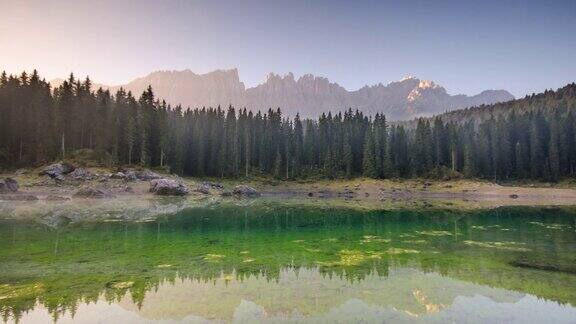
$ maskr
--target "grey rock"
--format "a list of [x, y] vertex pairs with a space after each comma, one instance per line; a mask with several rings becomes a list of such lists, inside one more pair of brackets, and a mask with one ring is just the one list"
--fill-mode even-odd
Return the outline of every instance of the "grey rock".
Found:
[[143, 171], [139, 171], [135, 172], [135, 176], [138, 180], [147, 181], [158, 179], [162, 179], [162, 176], [156, 173], [149, 170], [141, 170]]
[[259, 197], [261, 194], [255, 188], [245, 185], [239, 185], [233, 188], [233, 194], [237, 196], [255, 197]]
[[119, 172], [112, 174], [111, 178], [116, 179], [124, 179], [126, 178], [126, 174], [123, 172]]
[[64, 180], [63, 175], [70, 173], [75, 170], [74, 166], [68, 163], [55, 163], [44, 168], [39, 174], [40, 175], [47, 175], [51, 177], [52, 178], [59, 180]]
[[205, 184], [206, 183], [201, 183], [195, 190], [195, 192], [197, 192], [205, 194], [209, 194], [211, 189], [211, 187], [210, 186]]
[[73, 178], [72, 179], [85, 181], [86, 180], [91, 180], [92, 178], [92, 174], [87, 170], [82, 168], [78, 168], [76, 169], [70, 173], [69, 172], [69, 177]]
[[224, 186], [222, 184], [213, 182], [205, 181], [201, 183], [203, 184], [202, 185], [209, 187], [212, 189], [219, 190], [223, 190], [224, 188]]
[[[122, 169], [122, 171], [120, 171], [111, 175], [111, 178], [116, 179], [122, 179], [128, 181], [135, 181], [139, 179], [137, 174], [135, 171], [126, 169]], [[152, 177], [149, 175], [143, 174], [142, 178], [147, 178]]]
[[179, 196], [188, 195], [189, 191], [188, 187], [182, 182], [179, 180], [161, 178], [163, 179], [154, 179], [150, 181], [150, 187], [149, 191], [154, 193], [157, 195], [175, 196]]
[[224, 188], [223, 184], [206, 181], [202, 181], [199, 185], [194, 191], [199, 192], [205, 194], [209, 194], [211, 190], [215, 190], [222, 191]]
[[124, 173], [125, 175], [125, 180], [128, 181], [134, 181], [138, 180], [136, 173], [137, 172], [132, 171], [128, 171]]
[[19, 187], [19, 186], [17, 181], [13, 179], [8, 177], [3, 180], [0, 180], [0, 193], [5, 193], [14, 192], [18, 191]]

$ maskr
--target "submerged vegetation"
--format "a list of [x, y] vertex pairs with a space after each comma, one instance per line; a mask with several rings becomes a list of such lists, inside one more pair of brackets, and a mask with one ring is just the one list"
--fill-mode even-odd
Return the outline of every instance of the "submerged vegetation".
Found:
[[374, 178], [420, 177], [449, 178], [463, 177], [501, 180], [518, 179], [544, 179], [554, 181], [564, 177], [573, 177], [576, 170], [576, 84], [513, 101], [454, 112], [431, 119], [421, 119], [407, 126], [400, 123], [390, 124], [384, 115], [366, 116], [361, 111], [322, 114], [317, 120], [306, 120], [283, 118], [280, 108], [261, 112], [239, 109], [173, 107], [157, 99], [150, 87], [138, 97], [121, 89], [115, 95], [104, 89], [93, 91], [90, 79], [82, 81], [72, 76], [54, 90], [35, 71], [30, 75], [23, 73], [19, 76], [1, 74], [0, 82], [0, 166], [10, 168], [40, 164], [57, 159], [67, 159], [97, 152], [91, 159], [103, 164], [137, 164], [147, 167], [162, 167], [180, 175], [195, 176], [229, 177], [271, 175], [279, 179], [300, 179], [318, 175], [325, 178], [364, 176]]
[[[4, 220], [0, 222], [0, 296], [0, 310], [5, 318], [17, 318], [40, 303], [57, 318], [67, 312], [74, 313], [80, 304], [104, 298], [110, 302], [119, 302], [127, 293], [135, 304], [143, 305], [147, 295], [166, 285], [177, 287], [185, 281], [240, 283], [267, 293], [266, 287], [282, 282], [291, 271], [298, 273], [318, 272], [324, 280], [339, 278], [350, 284], [350, 296], [367, 297], [353, 288], [366, 280], [382, 280], [413, 269], [423, 273], [438, 273], [450, 279], [535, 295], [539, 297], [576, 306], [576, 277], [570, 273], [547, 268], [521, 266], [519, 261], [537, 263], [544, 259], [562, 269], [576, 259], [573, 246], [575, 238], [574, 211], [570, 209], [523, 208], [501, 208], [493, 210], [459, 211], [421, 211], [407, 210], [385, 211], [367, 211], [282, 205], [255, 205], [246, 206], [220, 206], [185, 209], [170, 217], [160, 217], [144, 222], [72, 222], [52, 227], [29, 221]], [[425, 285], [419, 285], [412, 287], [421, 300]], [[294, 306], [299, 300], [286, 300], [286, 307]], [[304, 275], [300, 279], [305, 285], [308, 279]]]

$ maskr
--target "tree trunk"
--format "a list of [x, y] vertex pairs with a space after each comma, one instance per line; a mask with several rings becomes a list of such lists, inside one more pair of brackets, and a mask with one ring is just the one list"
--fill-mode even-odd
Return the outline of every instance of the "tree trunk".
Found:
[[128, 159], [128, 165], [131, 165], [132, 151], [132, 145], [129, 146]]
[[456, 171], [456, 152], [455, 148], [452, 148], [451, 156], [452, 158], [452, 170], [453, 172]]
[[63, 131], [61, 139], [61, 145], [62, 157], [64, 160], [65, 156], [65, 134]]
[[248, 129], [246, 129], [245, 136], [245, 177], [248, 178], [249, 171], [250, 157], [251, 153], [250, 148], [251, 140], [250, 138]]
[[245, 168], [245, 177], [248, 178], [249, 168], [249, 159], [247, 155], [246, 159]]
[[83, 123], [81, 131], [80, 146], [80, 148], [84, 148], [84, 138], [85, 130], [84, 123]]
[[22, 159], [23, 151], [23, 142], [21, 138], [20, 137], [19, 153], [19, 161], [23, 160]]

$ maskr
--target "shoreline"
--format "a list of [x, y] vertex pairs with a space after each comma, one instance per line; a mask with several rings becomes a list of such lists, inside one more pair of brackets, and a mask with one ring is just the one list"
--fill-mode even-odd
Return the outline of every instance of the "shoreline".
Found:
[[[258, 178], [245, 181], [241, 179], [212, 179], [182, 178], [160, 173], [165, 178], [176, 178], [184, 183], [190, 190], [190, 194], [178, 199], [185, 202], [186, 206], [202, 205], [208, 200], [214, 203], [221, 202], [238, 203], [243, 200], [257, 199], [307, 205], [326, 206], [337, 208], [376, 209], [420, 208], [427, 209], [487, 209], [505, 206], [576, 206], [576, 187], [571, 183], [565, 183], [550, 187], [537, 187], [534, 183], [527, 186], [509, 185], [502, 185], [480, 180], [451, 180], [447, 181], [418, 179], [398, 180], [379, 180], [362, 178], [352, 179], [285, 181], [275, 180], [268, 178]], [[0, 206], [25, 206], [40, 202], [44, 205], [60, 204], [93, 206], [106, 204], [112, 200], [128, 209], [132, 205], [142, 206], [141, 202], [160, 200], [165, 199], [149, 192], [149, 181], [118, 179], [110, 176], [110, 169], [100, 168], [85, 168], [94, 176], [86, 179], [75, 179], [67, 178], [63, 181], [56, 181], [46, 176], [38, 176], [38, 170], [27, 170], [23, 173], [0, 174], [0, 178], [11, 177], [17, 180], [20, 185], [18, 192], [0, 194]], [[235, 186], [241, 184], [249, 185], [257, 189], [261, 194], [261, 198], [251, 198], [225, 197], [224, 192], [229, 192]], [[114, 196], [97, 199], [73, 197], [75, 192], [84, 187], [104, 188]], [[211, 187], [206, 193], [197, 190], [205, 180], [212, 180], [223, 188]]]
[[[300, 197], [324, 199], [339, 199], [359, 201], [367, 203], [372, 203], [394, 201], [398, 202], [421, 201], [451, 202], [470, 205], [467, 208], [492, 208], [504, 206], [565, 206], [576, 205], [576, 189], [572, 188], [512, 186], [506, 186], [485, 181], [471, 180], [454, 180], [450, 181], [428, 180], [390, 180], [355, 179], [351, 180], [336, 180], [330, 181], [324, 180], [305, 184], [293, 182], [282, 183], [279, 185], [266, 187], [271, 195], [289, 195], [293, 197]], [[347, 192], [352, 194], [346, 195]]]

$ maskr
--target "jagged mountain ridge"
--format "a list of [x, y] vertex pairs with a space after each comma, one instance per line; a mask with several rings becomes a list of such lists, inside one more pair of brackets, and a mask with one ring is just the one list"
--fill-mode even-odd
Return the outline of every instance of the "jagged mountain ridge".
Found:
[[[246, 107], [254, 111], [280, 107], [285, 115], [294, 116], [298, 113], [304, 118], [316, 118], [323, 112], [345, 110], [349, 108], [358, 109], [367, 114], [385, 113], [391, 120], [403, 120], [423, 116], [429, 116], [451, 110], [479, 105], [514, 100], [513, 96], [505, 90], [487, 90], [475, 96], [457, 95], [449, 95], [444, 88], [431, 81], [410, 77], [385, 85], [381, 84], [366, 86], [354, 91], [349, 91], [325, 78], [306, 74], [296, 79], [292, 73], [282, 76], [270, 73], [265, 82], [249, 89], [240, 81], [237, 69], [230, 70], [218, 70], [204, 74], [197, 74], [189, 70], [177, 71], [157, 71], [120, 86], [102, 86], [114, 92], [122, 87], [138, 96], [148, 85], [152, 86], [158, 98], [162, 98], [173, 105], [180, 104], [185, 107], [211, 107], [232, 105], [236, 107]], [[61, 80], [51, 82], [56, 87]]]

